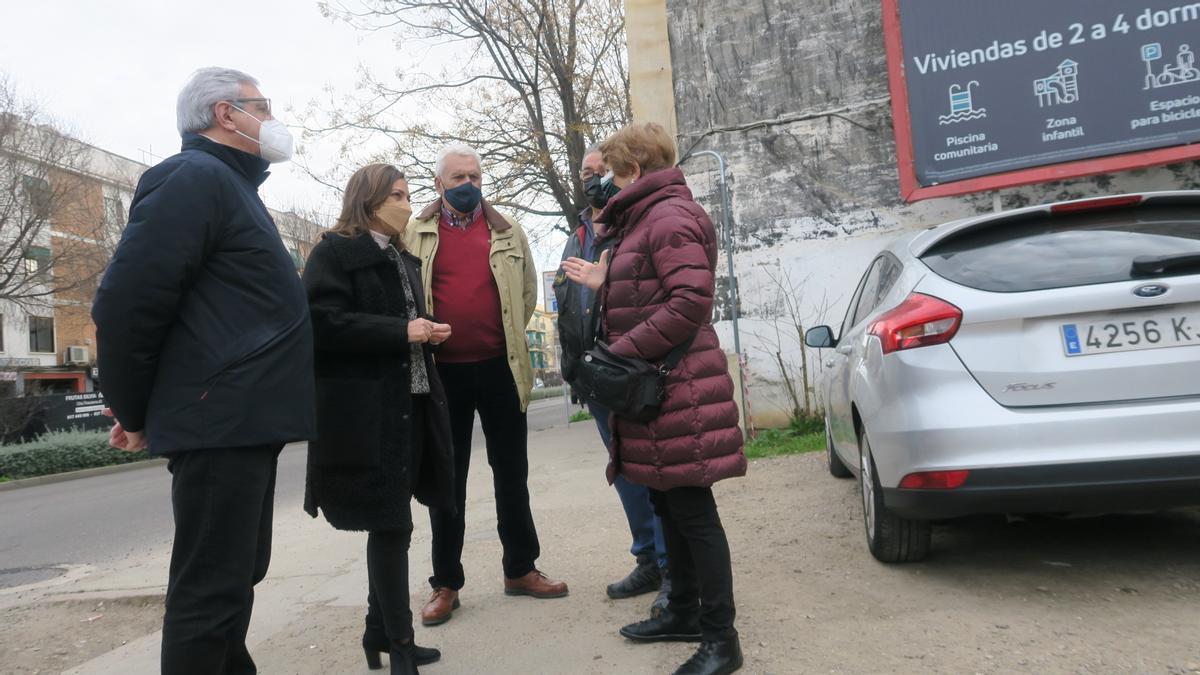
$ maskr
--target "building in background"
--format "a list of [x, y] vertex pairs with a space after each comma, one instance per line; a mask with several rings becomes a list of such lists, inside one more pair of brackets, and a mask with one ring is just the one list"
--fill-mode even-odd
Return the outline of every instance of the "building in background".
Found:
[[559, 370], [557, 324], [558, 313], [547, 312], [539, 306], [535, 310], [526, 330], [529, 355], [535, 378], [535, 385], [539, 381], [545, 386], [556, 386], [562, 383], [561, 374]]
[[290, 211], [284, 212], [268, 208], [271, 215], [277, 226], [284, 244], [296, 266], [297, 272], [302, 274], [306, 262], [313, 248], [319, 240], [325, 228], [317, 222], [315, 216], [298, 214]]
[[48, 126], [30, 125], [11, 114], [0, 118], [0, 172], [6, 179], [0, 193], [0, 267], [6, 268], [0, 279], [0, 397], [89, 392], [94, 387], [95, 329], [90, 320], [91, 301], [101, 275], [120, 236], [138, 179], [148, 166], [63, 135]]

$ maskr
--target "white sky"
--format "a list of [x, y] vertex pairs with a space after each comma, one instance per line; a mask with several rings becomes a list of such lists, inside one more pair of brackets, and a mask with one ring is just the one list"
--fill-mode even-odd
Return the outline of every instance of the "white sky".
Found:
[[[219, 0], [208, 3], [186, 3], [158, 0], [115, 0], [103, 3], [80, 0], [48, 0], [44, 2], [5, 2], [0, 30], [0, 70], [8, 73], [20, 92], [38, 100], [47, 113], [83, 139], [109, 151], [151, 164], [179, 150], [180, 139], [175, 128], [175, 98], [192, 71], [201, 66], [218, 65], [240, 69], [258, 78], [265, 95], [272, 98], [278, 117], [291, 125], [287, 107], [302, 109], [307, 101], [318, 96], [327, 84], [346, 91], [355, 83], [358, 63], [385, 62], [395, 51], [388, 36], [356, 32], [347, 25], [321, 16], [315, 0]], [[319, 186], [294, 166], [277, 165], [261, 192], [271, 207], [285, 210], [292, 206], [311, 206]]]
[[[321, 15], [316, 0], [212, 0], [206, 3], [187, 3], [170, 0], [41, 0], [4, 0], [0, 16], [0, 72], [6, 73], [22, 95], [38, 100], [46, 113], [78, 137], [108, 151], [151, 164], [178, 151], [180, 141], [175, 126], [175, 102], [178, 91], [195, 68], [212, 65], [237, 68], [259, 78], [264, 95], [272, 98], [277, 118], [291, 125], [299, 122], [288, 110], [302, 111], [310, 100], [326, 97], [325, 90], [351, 92], [359, 78], [359, 65], [381, 73], [397, 67], [402, 60], [390, 33], [368, 34]], [[291, 164], [278, 164], [261, 190], [265, 201], [274, 209], [289, 210], [295, 207], [329, 211], [330, 192]], [[540, 243], [535, 254], [542, 270], [554, 267], [564, 238], [555, 235]], [[314, 170], [322, 170], [321, 160], [313, 159]]]

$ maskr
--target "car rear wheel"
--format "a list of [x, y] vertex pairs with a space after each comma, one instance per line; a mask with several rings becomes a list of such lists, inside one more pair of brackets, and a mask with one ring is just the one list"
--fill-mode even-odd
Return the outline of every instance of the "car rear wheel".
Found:
[[830, 422], [827, 415], [825, 418], [825, 428], [828, 470], [831, 475], [838, 478], [849, 478], [853, 476], [851, 472], [837, 455], [832, 440]]
[[928, 555], [931, 537], [931, 524], [927, 521], [901, 518], [886, 508], [871, 452], [870, 444], [865, 430], [859, 434], [860, 458], [860, 483], [862, 492], [864, 521], [869, 550], [876, 559], [887, 563], [920, 561]]

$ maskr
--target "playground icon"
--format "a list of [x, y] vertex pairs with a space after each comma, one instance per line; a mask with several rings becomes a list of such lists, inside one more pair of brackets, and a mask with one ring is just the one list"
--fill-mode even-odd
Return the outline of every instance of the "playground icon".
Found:
[[1071, 59], [1067, 59], [1062, 62], [1055, 73], [1051, 76], [1034, 81], [1034, 89], [1038, 99], [1039, 107], [1044, 107], [1062, 104], [1070, 104], [1079, 100], [1078, 76], [1079, 64]]
[[957, 84], [950, 85], [948, 93], [950, 104], [950, 114], [938, 116], [939, 125], [947, 125], [972, 120], [987, 118], [986, 108], [975, 108], [973, 98], [973, 89], [979, 86], [979, 81], [971, 81], [964, 87]]
[[1163, 52], [1161, 43], [1153, 43], [1142, 46], [1141, 55], [1147, 70], [1144, 89], [1147, 90], [1200, 81], [1200, 70], [1196, 66], [1196, 57], [1188, 44], [1182, 44], [1176, 55], [1175, 62], [1164, 64], [1160, 72], [1155, 72], [1155, 62], [1163, 58]]

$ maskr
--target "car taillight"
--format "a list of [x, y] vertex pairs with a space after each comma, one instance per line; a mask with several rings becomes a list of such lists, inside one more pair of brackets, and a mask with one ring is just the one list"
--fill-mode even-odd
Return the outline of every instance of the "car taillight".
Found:
[[899, 487], [906, 489], [953, 489], [962, 486], [970, 473], [966, 470], [955, 470], [951, 471], [936, 471], [907, 474], [900, 482]]
[[913, 348], [946, 343], [952, 339], [961, 324], [962, 313], [959, 308], [938, 298], [920, 293], [912, 293], [901, 304], [877, 318], [870, 328], [870, 334], [879, 338], [884, 354]]
[[1123, 196], [1088, 199], [1052, 205], [1050, 209], [1051, 213], [1058, 214], [1111, 209], [1137, 205], [1145, 199], [1140, 195], [1123, 195]]

